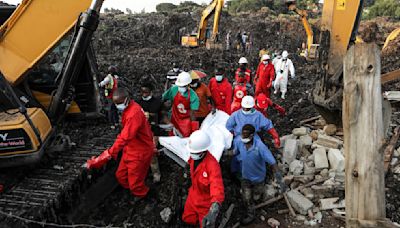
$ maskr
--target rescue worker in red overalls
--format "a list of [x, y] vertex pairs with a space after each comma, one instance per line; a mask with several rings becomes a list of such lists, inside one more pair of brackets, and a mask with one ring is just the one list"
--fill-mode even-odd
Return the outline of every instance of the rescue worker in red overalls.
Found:
[[129, 189], [134, 196], [136, 200], [143, 198], [148, 194], [150, 188], [145, 185], [145, 181], [151, 161], [155, 151], [155, 146], [153, 140], [153, 136], [150, 125], [145, 116], [143, 109], [135, 102], [129, 98], [128, 90], [119, 87], [113, 94], [113, 101], [116, 105], [117, 109], [122, 112], [122, 128], [113, 145], [97, 157], [93, 157], [86, 162], [87, 169], [97, 168], [98, 169], [105, 165], [111, 158], [117, 159], [119, 152], [122, 151], [122, 157], [116, 172], [116, 177], [118, 181], [124, 188]]
[[228, 79], [224, 77], [224, 70], [221, 68], [215, 70], [215, 77], [211, 78], [209, 82], [208, 87], [211, 93], [216, 109], [223, 111], [230, 115], [231, 114], [232, 92], [232, 85], [229, 83]]
[[118, 110], [117, 109], [115, 105], [112, 101], [113, 93], [118, 87], [118, 81], [117, 68], [114, 66], [110, 66], [108, 69], [108, 73], [106, 77], [99, 83], [99, 87], [105, 87], [104, 94], [107, 99], [108, 104], [109, 102], [108, 109], [108, 119], [111, 124], [111, 128], [114, 129], [118, 126], [119, 122]]
[[266, 54], [267, 55], [263, 55], [262, 60], [258, 66], [256, 73], [255, 80], [254, 78], [254, 83], [256, 86], [255, 92], [255, 96], [256, 96], [261, 93], [263, 93], [268, 97], [270, 97], [270, 92], [275, 75], [275, 70], [273, 65], [270, 60], [270, 56]]
[[200, 224], [200, 227], [215, 227], [215, 222], [221, 207], [221, 205], [224, 200], [224, 186], [220, 166], [218, 162], [208, 150], [211, 145], [211, 140], [207, 133], [201, 130], [193, 132], [188, 141], [187, 148], [190, 153], [190, 157], [188, 163], [190, 168], [191, 186], [189, 190], [182, 217], [182, 220], [186, 223], [193, 225]]
[[239, 68], [236, 70], [235, 75], [235, 81], [238, 81], [240, 71], [241, 73], [242, 71], [245, 75], [245, 84], [250, 83], [251, 83], [251, 71], [248, 67], [248, 61], [245, 57], [241, 57], [239, 60]]
[[286, 114], [286, 110], [281, 106], [275, 103], [273, 103], [271, 99], [267, 97], [264, 93], [261, 93], [257, 95], [255, 105], [256, 110], [264, 114], [264, 116], [268, 118], [268, 115], [267, 110], [268, 112], [268, 107], [272, 106], [276, 111], [278, 111], [281, 116], [285, 116]]
[[192, 80], [190, 74], [187, 72], [183, 72], [179, 74], [174, 86], [167, 90], [162, 96], [162, 101], [168, 101], [168, 100], [172, 102], [172, 109], [171, 122], [174, 126], [174, 134], [183, 137], [189, 137], [191, 133], [199, 128], [199, 125], [197, 121], [195, 121], [194, 111], [197, 111], [199, 108], [199, 99], [195, 91], [189, 87]]
[[239, 72], [237, 80], [234, 82], [233, 87], [233, 101], [231, 107], [231, 113], [232, 113], [240, 109], [241, 109], [241, 102], [243, 97], [247, 95], [252, 95], [252, 91], [250, 85], [249, 87], [249, 83], [246, 83], [245, 75], [243, 72]]

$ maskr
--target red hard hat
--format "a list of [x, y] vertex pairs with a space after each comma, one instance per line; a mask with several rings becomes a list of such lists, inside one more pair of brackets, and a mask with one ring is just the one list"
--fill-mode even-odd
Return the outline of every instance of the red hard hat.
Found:
[[262, 93], [260, 94], [256, 97], [256, 100], [257, 104], [256, 104], [259, 108], [263, 109], [267, 108], [270, 104], [271, 101], [270, 100], [265, 94]]

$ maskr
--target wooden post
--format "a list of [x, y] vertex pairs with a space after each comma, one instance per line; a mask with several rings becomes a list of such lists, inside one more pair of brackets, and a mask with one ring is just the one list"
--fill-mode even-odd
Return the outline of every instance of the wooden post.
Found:
[[385, 211], [385, 193], [383, 152], [382, 147], [384, 142], [382, 108], [382, 102], [380, 72], [381, 68], [380, 63], [380, 52], [375, 44], [362, 43], [352, 46], [349, 50], [344, 60], [344, 84], [343, 107], [343, 121], [346, 177], [345, 189], [346, 201], [346, 221], [347, 227], [377, 227], [378, 223], [385, 220], [386, 216]]

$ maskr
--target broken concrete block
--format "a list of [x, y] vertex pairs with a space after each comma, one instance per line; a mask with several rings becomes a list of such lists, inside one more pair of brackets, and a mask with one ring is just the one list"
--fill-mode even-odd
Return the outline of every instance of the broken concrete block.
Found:
[[285, 135], [281, 137], [280, 136], [281, 148], [284, 148], [285, 144], [285, 142], [289, 139], [297, 139], [295, 138], [297, 137], [292, 134], [288, 135]]
[[311, 131], [312, 132], [308, 135], [313, 139], [311, 140], [316, 141], [318, 138], [318, 132], [315, 130]]
[[294, 161], [290, 163], [289, 170], [293, 175], [301, 175], [302, 171], [303, 173], [303, 169], [304, 165], [303, 162], [298, 160], [294, 160]]
[[299, 141], [300, 139], [300, 145], [302, 145], [306, 147], [310, 147], [312, 144], [312, 137], [308, 135], [302, 135], [304, 136], [300, 136]]
[[275, 197], [275, 196], [277, 192], [278, 191], [274, 188], [275, 187], [269, 184], [267, 184], [266, 186], [265, 184], [264, 193], [264, 200], [267, 200], [272, 198]]
[[289, 164], [295, 160], [298, 153], [298, 141], [295, 139], [288, 139], [287, 141], [286, 139], [285, 146], [283, 152], [283, 156], [282, 161], [285, 163]]
[[338, 139], [331, 136], [330, 136], [319, 134], [318, 137], [317, 141], [313, 142], [316, 144], [325, 147], [330, 148], [337, 149], [341, 146], [343, 145], [343, 141]]
[[280, 222], [277, 220], [273, 218], [269, 218], [267, 222], [269, 226], [275, 228], [280, 226]]
[[294, 176], [292, 175], [287, 175], [289, 176], [284, 176], [283, 178], [283, 182], [288, 186], [293, 182]]
[[168, 207], [166, 208], [164, 208], [160, 213], [161, 218], [165, 223], [169, 223], [170, 219], [171, 221], [172, 210]]
[[315, 175], [315, 178], [313, 179], [318, 180], [322, 179], [324, 178], [320, 175]]
[[296, 136], [302, 136], [307, 135], [307, 128], [303, 127], [299, 127], [301, 128], [295, 128], [292, 130], [292, 134]]
[[309, 158], [307, 157], [311, 155], [311, 152], [307, 148], [303, 146], [304, 147], [300, 146], [301, 149], [300, 150], [301, 156], [305, 158]]
[[328, 152], [328, 157], [331, 168], [337, 172], [343, 172], [345, 167], [345, 163], [344, 158], [340, 150], [336, 149], [330, 149]]
[[314, 204], [308, 199], [306, 197], [296, 190], [292, 190], [287, 193], [287, 195], [288, 199], [293, 208], [298, 212], [303, 215], [307, 215], [308, 211], [309, 210], [313, 208]]
[[329, 175], [329, 170], [327, 169], [323, 169], [322, 171], [321, 169], [320, 175], [323, 177], [328, 177]]
[[326, 154], [326, 150], [323, 148], [318, 148], [313, 151], [315, 167], [317, 169], [322, 169], [329, 168], [328, 158], [327, 158]]
[[314, 181], [314, 175], [299, 175], [297, 176], [295, 175], [293, 180], [304, 184], [311, 182], [313, 179]]
[[337, 131], [337, 129], [336, 125], [332, 124], [330, 124], [325, 126], [324, 125], [323, 131], [329, 136], [335, 135]]
[[302, 215], [296, 215], [296, 220], [299, 221], [305, 221], [306, 220], [306, 216]]
[[345, 181], [345, 172], [336, 172], [335, 177], [334, 176], [335, 181], [342, 183], [346, 182]]
[[304, 167], [304, 174], [307, 175], [314, 175], [316, 171], [315, 167], [310, 167], [307, 162], [306, 164], [305, 162]]
[[345, 200], [339, 200], [339, 198], [337, 197], [334, 198], [320, 199], [320, 210], [329, 210], [337, 208], [345, 208]]
[[315, 196], [313, 190], [310, 188], [305, 188], [301, 190], [301, 193], [307, 198], [311, 200], [313, 200]]

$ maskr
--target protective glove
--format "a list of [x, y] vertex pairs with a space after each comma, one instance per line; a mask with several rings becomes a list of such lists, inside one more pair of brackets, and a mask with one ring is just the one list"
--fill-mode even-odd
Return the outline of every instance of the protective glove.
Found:
[[275, 148], [279, 149], [280, 147], [280, 139], [278, 134], [276, 130], [274, 129], [276, 128], [272, 128], [267, 132], [273, 137], [274, 141], [274, 144]]
[[86, 164], [86, 168], [90, 170], [91, 169], [93, 168], [98, 169], [102, 168], [112, 157], [109, 153], [108, 149], [103, 152], [97, 157], [94, 157], [94, 155], [91, 159], [87, 160]]
[[286, 192], [288, 188], [286, 184], [283, 181], [282, 173], [279, 170], [275, 172], [275, 178], [277, 182], [280, 186], [280, 190], [283, 194], [284, 193]]
[[282, 107], [276, 104], [274, 104], [274, 108], [279, 112], [281, 116], [285, 116], [286, 114], [286, 110]]
[[213, 202], [211, 206], [207, 215], [203, 218], [202, 225], [203, 228], [210, 227], [215, 227], [216, 218], [217, 218], [220, 208], [220, 206], [218, 202]]

